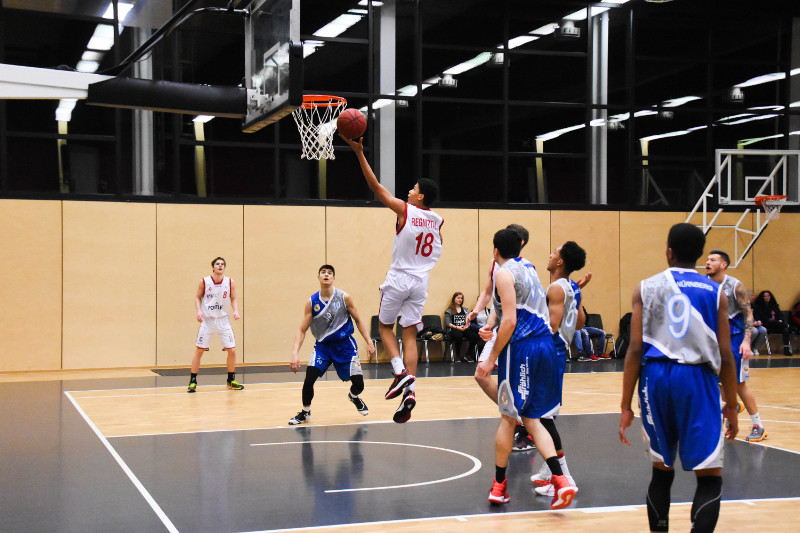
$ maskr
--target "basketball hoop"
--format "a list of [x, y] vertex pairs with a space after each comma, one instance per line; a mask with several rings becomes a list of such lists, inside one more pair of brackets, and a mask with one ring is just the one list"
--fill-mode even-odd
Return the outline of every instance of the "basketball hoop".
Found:
[[756, 196], [755, 201], [756, 205], [761, 206], [765, 213], [767, 221], [775, 220], [779, 217], [782, 206], [786, 203], [787, 195], [764, 195], [762, 196]]
[[336, 120], [338, 116], [347, 106], [346, 99], [338, 96], [322, 95], [303, 95], [303, 104], [292, 112], [293, 117], [300, 133], [302, 145], [302, 158], [310, 160], [329, 159], [335, 159], [333, 145], [333, 137], [336, 130]]

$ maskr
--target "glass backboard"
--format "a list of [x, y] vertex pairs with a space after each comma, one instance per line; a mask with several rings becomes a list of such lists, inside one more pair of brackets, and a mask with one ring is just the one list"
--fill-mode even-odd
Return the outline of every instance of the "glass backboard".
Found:
[[303, 52], [300, 40], [300, 0], [255, 0], [249, 17], [246, 21], [245, 32], [245, 81], [247, 92], [247, 109], [242, 128], [244, 132], [254, 132], [288, 115], [302, 103], [302, 70]]

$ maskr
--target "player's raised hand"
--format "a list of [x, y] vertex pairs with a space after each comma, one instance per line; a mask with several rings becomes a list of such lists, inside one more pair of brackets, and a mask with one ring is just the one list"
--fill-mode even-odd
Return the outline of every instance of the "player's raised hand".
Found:
[[627, 438], [625, 433], [627, 429], [631, 426], [634, 416], [633, 412], [630, 408], [621, 410], [621, 414], [619, 426], [619, 437], [621, 442], [629, 446], [631, 445]]
[[345, 141], [355, 152], [363, 152], [363, 137], [360, 137], [357, 141], [349, 139], [340, 133], [339, 132], [339, 137]]

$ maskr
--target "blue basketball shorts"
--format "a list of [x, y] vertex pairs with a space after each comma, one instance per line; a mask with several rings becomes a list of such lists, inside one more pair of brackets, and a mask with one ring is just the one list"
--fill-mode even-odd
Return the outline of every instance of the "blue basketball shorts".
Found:
[[323, 375], [326, 371], [332, 363], [341, 381], [349, 381], [352, 375], [362, 375], [363, 373], [358, 356], [356, 343], [351, 335], [340, 341], [333, 343], [316, 343], [312, 352], [308, 365], [318, 368]]
[[735, 361], [736, 367], [737, 382], [740, 383], [749, 381], [749, 361], [743, 361], [742, 355], [739, 351], [744, 338], [744, 334], [731, 335], [731, 345]]
[[639, 399], [645, 444], [652, 462], [663, 462], [666, 466], [673, 467], [678, 452], [684, 471], [723, 467], [723, 443], [721, 401], [717, 375], [705, 365], [687, 365], [668, 360], [649, 360], [643, 365], [639, 383]]
[[557, 413], [560, 405], [562, 376], [559, 371], [556, 351], [551, 335], [541, 337], [528, 337], [506, 345], [498, 358], [498, 404], [501, 414], [519, 420], [523, 417], [534, 419], [552, 416]]

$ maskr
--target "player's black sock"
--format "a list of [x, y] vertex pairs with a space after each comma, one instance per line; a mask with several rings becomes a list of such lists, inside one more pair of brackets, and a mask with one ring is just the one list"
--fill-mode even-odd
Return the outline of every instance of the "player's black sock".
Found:
[[228, 372], [228, 376], [227, 381], [230, 382], [234, 380], [235, 380], [235, 372]]
[[191, 383], [197, 383], [197, 373], [191, 373], [190, 382]]
[[496, 466], [496, 473], [495, 478], [498, 483], [502, 483], [505, 480], [506, 476], [506, 471], [507, 467], [504, 467]]
[[558, 432], [555, 425], [554, 419], [547, 419], [543, 418], [539, 420], [552, 437], [556, 450], [562, 450], [562, 443]]
[[697, 488], [695, 494], [691, 511], [692, 527], [691, 531], [694, 533], [705, 533], [714, 531], [719, 515], [721, 498], [722, 476], [701, 476], [697, 478]]
[[557, 456], [553, 456], [545, 460], [548, 466], [551, 471], [552, 475], [563, 475], [563, 471], [559, 462]]
[[669, 522], [668, 517], [670, 505], [670, 492], [675, 473], [674, 470], [664, 470], [653, 467], [651, 480], [646, 497], [647, 508], [650, 530], [654, 532], [664, 532], [668, 531]]
[[314, 386], [315, 382], [321, 375], [320, 370], [316, 367], [308, 365], [302, 391], [302, 401], [303, 405], [311, 406], [314, 395]]
[[351, 377], [351, 385], [350, 392], [353, 397], [358, 396], [364, 389], [364, 382], [363, 375], [355, 375]]

